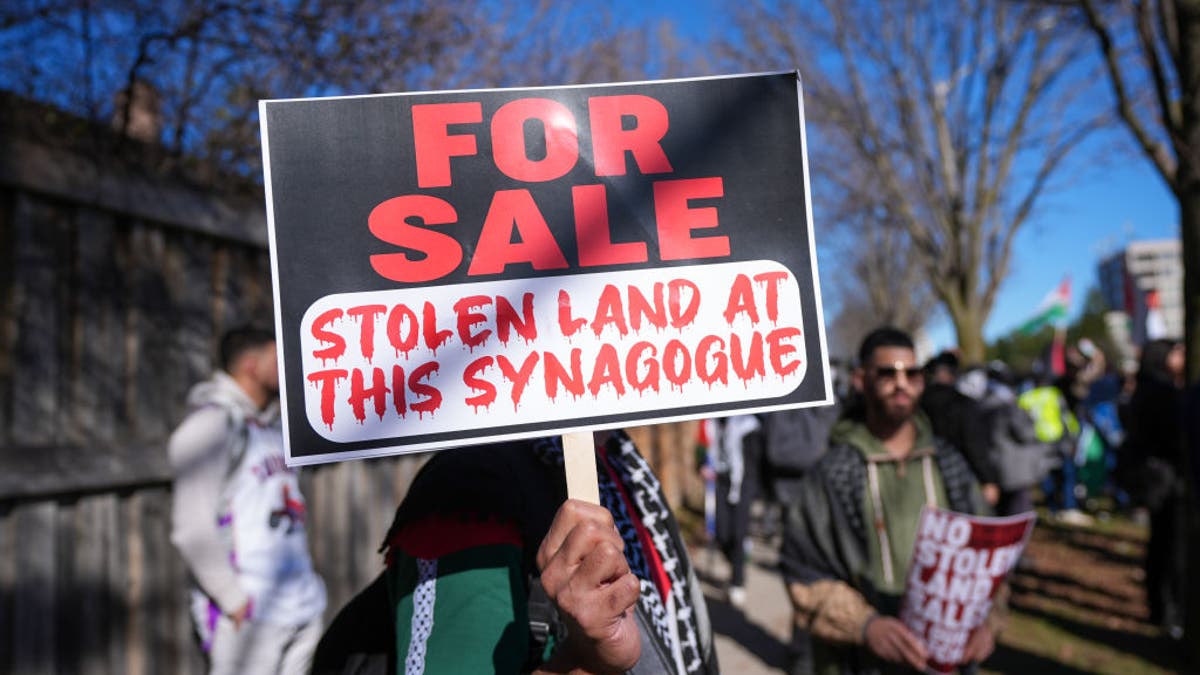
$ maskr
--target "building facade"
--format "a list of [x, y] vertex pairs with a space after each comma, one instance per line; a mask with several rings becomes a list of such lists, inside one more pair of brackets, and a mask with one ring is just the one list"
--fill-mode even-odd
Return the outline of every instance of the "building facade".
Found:
[[1098, 272], [1101, 290], [1109, 307], [1114, 311], [1123, 312], [1129, 319], [1129, 337], [1133, 344], [1140, 345], [1150, 339], [1161, 338], [1181, 339], [1183, 335], [1184, 324], [1182, 251], [1180, 239], [1166, 239], [1130, 242], [1125, 249], [1110, 256], [1100, 263]]

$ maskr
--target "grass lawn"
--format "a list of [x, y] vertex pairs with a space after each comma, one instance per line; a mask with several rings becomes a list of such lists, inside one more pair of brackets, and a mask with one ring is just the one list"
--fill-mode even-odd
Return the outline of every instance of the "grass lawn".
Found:
[[1030, 560], [1011, 579], [1010, 619], [993, 658], [988, 661], [984, 673], [1049, 674], [1101, 673], [1122, 674], [1152, 674], [1185, 672], [1181, 646], [1164, 637], [1157, 628], [1149, 624], [1143, 585], [1142, 561], [1147, 534], [1146, 528], [1123, 518], [1113, 518], [1084, 528], [1059, 524], [1042, 513], [1028, 550]]

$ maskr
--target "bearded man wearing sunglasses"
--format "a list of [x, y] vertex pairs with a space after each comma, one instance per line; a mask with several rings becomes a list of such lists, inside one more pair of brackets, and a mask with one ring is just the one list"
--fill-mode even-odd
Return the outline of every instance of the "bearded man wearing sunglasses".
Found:
[[[933, 437], [930, 424], [916, 405], [925, 385], [910, 336], [895, 328], [878, 328], [865, 338], [859, 350], [859, 366], [852, 379], [862, 405], [851, 406], [830, 433], [829, 450], [808, 475], [798, 500], [788, 509], [781, 561], [798, 628], [809, 630], [813, 637], [813, 666], [816, 673], [864, 674], [925, 671], [927, 647], [898, 619], [921, 509], [927, 504], [965, 513], [982, 514], [986, 510], [977, 482], [961, 453], [943, 440]], [[968, 663], [979, 663], [994, 650], [994, 633], [990, 621], [972, 635], [964, 655]]]

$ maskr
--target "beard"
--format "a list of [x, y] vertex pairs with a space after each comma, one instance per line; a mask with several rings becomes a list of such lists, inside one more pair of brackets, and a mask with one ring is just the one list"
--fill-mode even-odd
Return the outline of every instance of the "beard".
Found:
[[876, 398], [868, 401], [868, 407], [878, 418], [897, 426], [906, 422], [914, 415], [917, 403], [915, 397], [905, 394], [894, 393], [886, 397]]

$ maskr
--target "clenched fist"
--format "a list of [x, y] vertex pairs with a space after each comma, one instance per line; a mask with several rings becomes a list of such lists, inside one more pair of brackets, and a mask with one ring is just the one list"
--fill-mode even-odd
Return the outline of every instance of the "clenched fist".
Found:
[[608, 511], [604, 507], [569, 499], [560, 508], [537, 554], [537, 564], [541, 571], [541, 582], [547, 594], [557, 607], [568, 628], [568, 638], [542, 670], [546, 672], [620, 673], [633, 667], [640, 657], [640, 637], [633, 611], [639, 595], [639, 581], [631, 572], [624, 556], [624, 544]]

